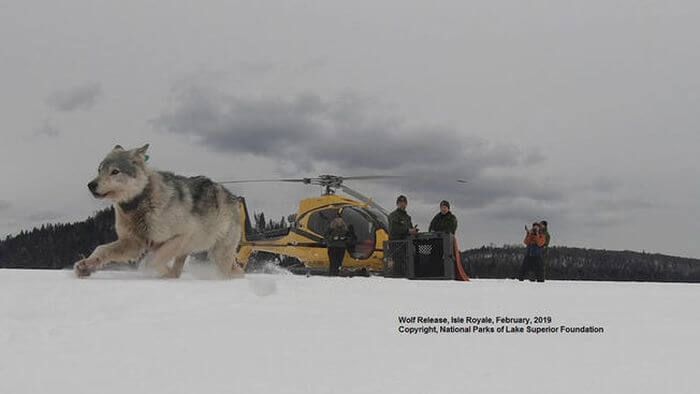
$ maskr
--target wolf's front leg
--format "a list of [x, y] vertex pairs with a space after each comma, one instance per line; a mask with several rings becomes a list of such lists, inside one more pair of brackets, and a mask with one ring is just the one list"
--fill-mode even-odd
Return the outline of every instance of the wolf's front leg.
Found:
[[[185, 236], [175, 236], [152, 249], [152, 255], [148, 261], [148, 265], [156, 270], [161, 277], [166, 278], [177, 278], [179, 277], [187, 255], [182, 249], [185, 240]], [[167, 263], [174, 259], [176, 260], [172, 269], [168, 267]]]
[[90, 256], [75, 263], [74, 268], [75, 272], [78, 277], [86, 277], [99, 269], [108, 262], [126, 262], [137, 259], [141, 255], [145, 245], [144, 243], [133, 239], [124, 238], [105, 245], [98, 246]]

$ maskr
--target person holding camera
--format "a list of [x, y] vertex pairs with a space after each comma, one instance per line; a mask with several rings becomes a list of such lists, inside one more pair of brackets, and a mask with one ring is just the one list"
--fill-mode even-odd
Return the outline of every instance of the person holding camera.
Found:
[[540, 223], [535, 222], [532, 226], [532, 229], [529, 229], [525, 226], [526, 235], [524, 241], [523, 241], [526, 247], [526, 253], [519, 273], [518, 280], [523, 281], [530, 271], [534, 271], [538, 282], [544, 282], [544, 272], [543, 251], [546, 240], [543, 231], [542, 233]]

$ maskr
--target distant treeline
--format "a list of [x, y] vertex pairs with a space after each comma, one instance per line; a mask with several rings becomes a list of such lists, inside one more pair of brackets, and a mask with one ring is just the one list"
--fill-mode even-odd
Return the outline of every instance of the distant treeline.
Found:
[[81, 222], [61, 224], [47, 224], [29, 231], [23, 231], [0, 242], [0, 268], [15, 268], [60, 269], [71, 266], [84, 256], [88, 256], [98, 245], [114, 241], [117, 237], [114, 227], [114, 211], [112, 207], [98, 212], [93, 216]]
[[[614, 251], [561, 247], [551, 247], [546, 258], [546, 278], [551, 279], [574, 280], [647, 281], [700, 282], [700, 260], [694, 259], [626, 251]], [[114, 210], [110, 208], [101, 211], [84, 221], [67, 224], [47, 224], [29, 231], [23, 231], [0, 242], [0, 268], [60, 269], [70, 267], [84, 256], [88, 256], [98, 245], [113, 241], [116, 237], [114, 226]], [[524, 248], [517, 246], [486, 247], [463, 251], [463, 261], [472, 278], [515, 278], [523, 258]], [[253, 231], [261, 232], [288, 227], [284, 218], [279, 221], [266, 220], [262, 212], [253, 214]]]
[[[548, 250], [546, 260], [546, 279], [569, 280], [636, 281], [677, 282], [700, 282], [700, 260], [695, 259], [627, 251], [615, 251], [562, 247], [553, 247]], [[523, 259], [525, 249], [519, 246], [505, 246], [503, 247], [483, 247], [462, 252], [463, 261], [472, 278], [516, 278]]]
[[[114, 241], [117, 237], [114, 226], [114, 211], [112, 207], [99, 211], [93, 216], [81, 222], [61, 224], [46, 224], [28, 231], [22, 231], [14, 236], [9, 236], [4, 240], [0, 241], [0, 268], [60, 269], [70, 267], [77, 261], [85, 256], [89, 256], [96, 247], [102, 244]], [[287, 222], [283, 217], [280, 221], [266, 220], [264, 213], [254, 213], [254, 231], [262, 232], [287, 227]]]

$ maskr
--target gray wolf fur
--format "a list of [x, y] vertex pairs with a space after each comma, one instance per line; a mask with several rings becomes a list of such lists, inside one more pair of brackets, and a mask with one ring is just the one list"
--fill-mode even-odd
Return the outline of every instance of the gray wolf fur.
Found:
[[[98, 167], [98, 175], [87, 186], [95, 198], [108, 200], [114, 203], [117, 241], [97, 247], [90, 256], [76, 263], [74, 267], [77, 277], [86, 277], [110, 262], [127, 262], [137, 260], [147, 255], [147, 264], [153, 267], [163, 278], [176, 278], [180, 276], [186, 258], [190, 253], [206, 252], [210, 260], [215, 262], [221, 274], [226, 278], [243, 277], [243, 271], [236, 261], [236, 255], [242, 233], [240, 200], [223, 187], [203, 176], [185, 177], [171, 173], [151, 170], [146, 164], [148, 144], [140, 148], [127, 150], [118, 145], [107, 155]], [[174, 261], [171, 267], [167, 264]]]

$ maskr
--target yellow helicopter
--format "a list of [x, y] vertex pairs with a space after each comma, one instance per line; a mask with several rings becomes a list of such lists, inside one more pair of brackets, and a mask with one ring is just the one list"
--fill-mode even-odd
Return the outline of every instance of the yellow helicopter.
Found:
[[[265, 265], [270, 262], [296, 272], [326, 272], [330, 266], [324, 236], [331, 222], [339, 213], [354, 233], [356, 241], [348, 250], [343, 261], [343, 267], [350, 269], [366, 269], [370, 271], [381, 271], [383, 267], [383, 246], [388, 237], [388, 212], [370, 198], [344, 184], [346, 180], [373, 180], [399, 177], [395, 176], [367, 176], [345, 177], [330, 175], [322, 175], [316, 178], [243, 180], [219, 182], [225, 184], [265, 182], [290, 182], [322, 186], [324, 191], [321, 196], [301, 200], [297, 213], [289, 216], [290, 227], [263, 232], [255, 230], [251, 224], [245, 200], [241, 198], [241, 214], [244, 220], [244, 230], [237, 257], [239, 262], [249, 271], [262, 270]], [[336, 190], [344, 191], [349, 197], [337, 195]]]

